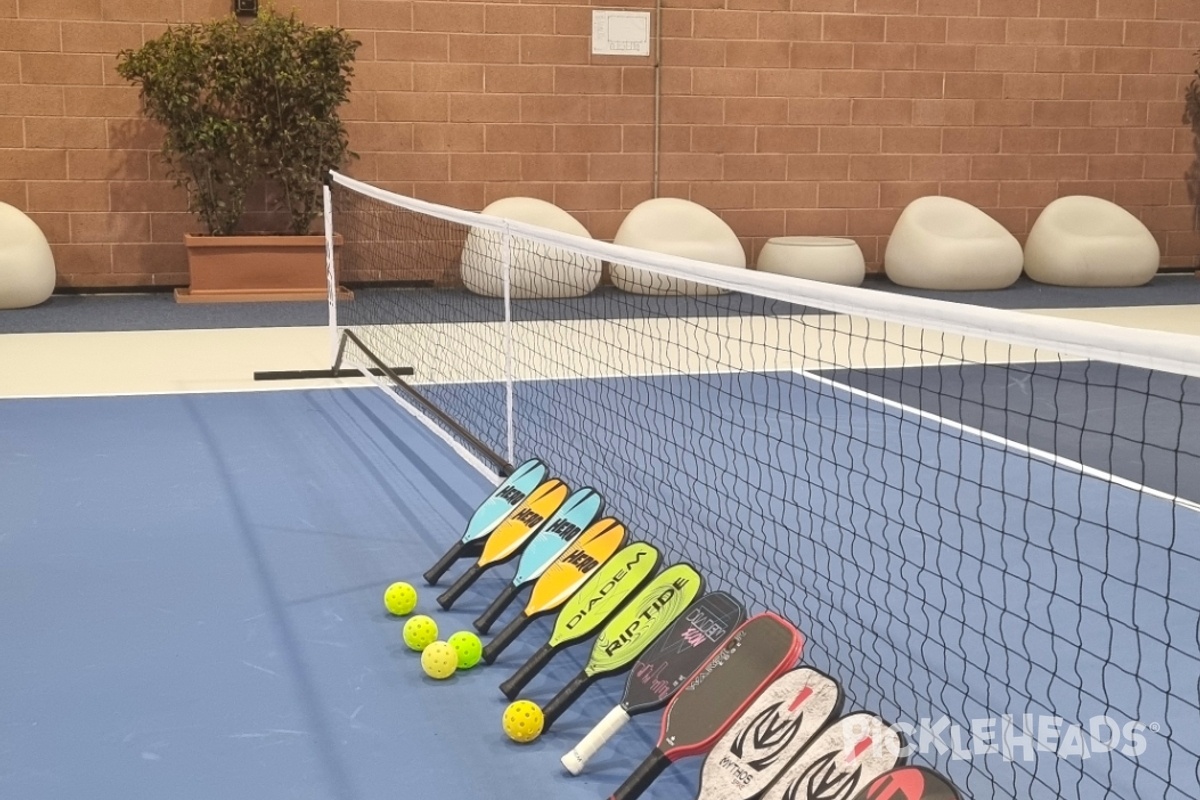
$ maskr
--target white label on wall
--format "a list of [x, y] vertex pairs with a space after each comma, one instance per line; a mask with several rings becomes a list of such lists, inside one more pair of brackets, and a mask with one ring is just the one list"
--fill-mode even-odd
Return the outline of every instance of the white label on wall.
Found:
[[651, 16], [649, 11], [604, 10], [593, 10], [592, 54], [600, 55], [648, 56], [650, 52], [650, 34]]

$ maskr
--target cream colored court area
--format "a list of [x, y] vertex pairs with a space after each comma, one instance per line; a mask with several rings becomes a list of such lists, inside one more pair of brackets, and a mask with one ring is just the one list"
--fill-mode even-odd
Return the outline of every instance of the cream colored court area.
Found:
[[1193, 305], [1178, 305], [1176, 306], [1144, 306], [1117, 308], [1044, 309], [1027, 312], [1042, 315], [1104, 323], [1134, 328], [1200, 336], [1200, 307]]
[[[1042, 355], [1026, 348], [985, 348], [961, 337], [948, 341], [938, 334], [835, 315], [809, 317], [742, 317], [536, 323], [540, 328], [516, 337], [514, 363], [525, 365], [519, 377], [540, 378], [604, 374], [610, 371], [629, 374], [737, 369], [813, 369], [834, 364], [893, 365], [954, 361], [1028, 360]], [[256, 370], [327, 369], [332, 359], [329, 332], [324, 326], [84, 333], [0, 334], [0, 397], [77, 396], [289, 389], [366, 384], [365, 380], [254, 382]], [[1039, 310], [1028, 313], [1200, 337], [1200, 314], [1195, 306], [1167, 306]], [[495, 380], [498, 376], [464, 368], [439, 371], [443, 380]], [[414, 348], [413, 354], [437, 352], [394, 330], [386, 338]], [[605, 355], [572, 346], [573, 339], [613, 344]], [[483, 360], [498, 367], [503, 363], [499, 335], [492, 339], [498, 349]], [[560, 352], [546, 352], [546, 342], [553, 342]], [[421, 326], [429, 336], [440, 326]], [[777, 349], [787, 343], [791, 351]]]
[[330, 380], [263, 383], [252, 380], [255, 370], [322, 369], [330, 366], [329, 331], [322, 327], [278, 327], [274, 328], [13, 334], [0, 335], [0, 397], [76, 396], [234, 391], [269, 388], [305, 388], [331, 385]]

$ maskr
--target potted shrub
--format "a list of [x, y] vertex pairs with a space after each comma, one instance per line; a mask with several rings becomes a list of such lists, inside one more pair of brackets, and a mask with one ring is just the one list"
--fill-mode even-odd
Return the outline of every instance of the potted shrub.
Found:
[[[176, 183], [185, 190], [190, 208], [203, 224], [207, 235], [187, 235], [190, 287], [175, 292], [178, 300], [310, 299], [326, 296], [324, 238], [310, 232], [321, 211], [321, 177], [327, 170], [342, 167], [352, 155], [338, 109], [348, 98], [357, 43], [341, 28], [315, 27], [267, 8], [247, 25], [232, 16], [208, 22], [172, 27], [138, 49], [119, 52], [117, 73], [140, 88], [143, 113], [163, 128], [162, 154]], [[267, 183], [286, 219], [285, 231], [261, 232], [244, 231], [246, 199], [251, 187]]]

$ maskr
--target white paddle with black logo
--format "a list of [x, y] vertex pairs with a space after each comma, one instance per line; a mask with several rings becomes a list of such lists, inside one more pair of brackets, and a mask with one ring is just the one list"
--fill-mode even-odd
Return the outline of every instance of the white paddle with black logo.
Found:
[[696, 800], [750, 800], [758, 796], [792, 761], [829, 721], [840, 713], [843, 697], [841, 686], [830, 677], [812, 668], [801, 667], [783, 674], [767, 687], [708, 753], [702, 767], [700, 785]]
[[763, 800], [840, 800], [854, 797], [858, 791], [901, 762], [902, 737], [879, 717], [863, 711], [844, 716], [832, 722], [810, 743], [765, 792]]

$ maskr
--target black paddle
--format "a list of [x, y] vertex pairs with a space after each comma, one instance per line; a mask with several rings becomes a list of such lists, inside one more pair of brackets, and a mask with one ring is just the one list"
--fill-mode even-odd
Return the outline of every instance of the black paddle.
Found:
[[578, 775], [592, 756], [635, 715], [656, 710], [665, 706], [691, 674], [705, 662], [731, 631], [741, 625], [746, 615], [745, 607], [727, 592], [710, 592], [699, 598], [662, 634], [640, 656], [629, 674], [622, 699], [561, 761], [570, 774]]

